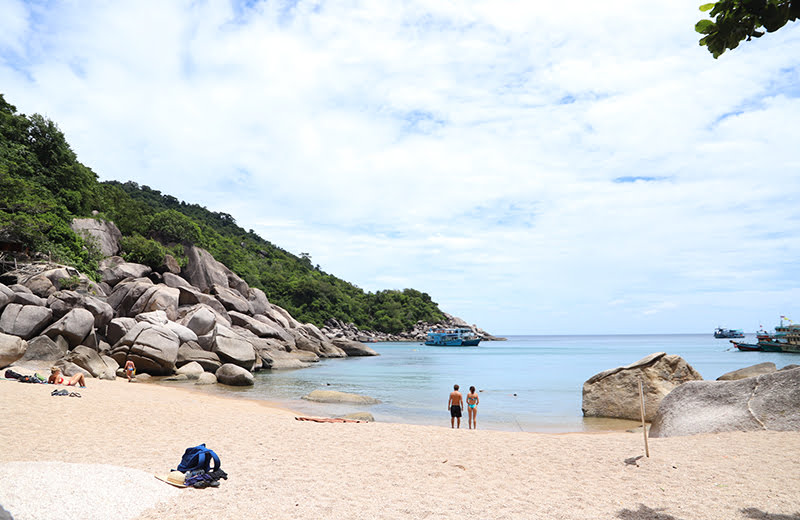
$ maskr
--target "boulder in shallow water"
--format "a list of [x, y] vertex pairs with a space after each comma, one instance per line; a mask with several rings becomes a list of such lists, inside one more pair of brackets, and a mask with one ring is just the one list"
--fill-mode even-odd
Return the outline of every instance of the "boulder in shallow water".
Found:
[[642, 381], [645, 404], [645, 420], [652, 420], [662, 399], [674, 389], [685, 382], [702, 380], [701, 376], [684, 360], [679, 356], [658, 352], [650, 355], [632, 364], [604, 371], [588, 379], [583, 386], [583, 399], [582, 408], [584, 416], [617, 418], [636, 420], [641, 419], [639, 389], [639, 381]]
[[368, 396], [329, 390], [315, 390], [301, 398], [303, 399], [316, 402], [327, 403], [339, 403], [362, 404], [376, 404], [381, 402], [374, 398]]
[[254, 380], [252, 373], [237, 365], [230, 363], [225, 363], [216, 372], [216, 378], [219, 383], [234, 386], [253, 386]]

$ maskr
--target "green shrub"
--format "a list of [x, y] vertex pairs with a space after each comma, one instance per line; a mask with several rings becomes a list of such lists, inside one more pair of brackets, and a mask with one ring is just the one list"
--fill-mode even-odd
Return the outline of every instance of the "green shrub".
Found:
[[122, 252], [121, 256], [127, 261], [146, 265], [154, 269], [158, 268], [163, 262], [164, 258], [167, 253], [165, 248], [159, 243], [154, 240], [143, 237], [141, 235], [135, 234], [136, 235], [122, 237], [120, 241], [120, 245]]

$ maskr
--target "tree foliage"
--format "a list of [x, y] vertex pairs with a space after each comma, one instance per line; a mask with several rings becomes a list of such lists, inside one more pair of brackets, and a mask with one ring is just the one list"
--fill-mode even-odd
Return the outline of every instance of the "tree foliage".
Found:
[[31, 250], [49, 253], [52, 258], [95, 276], [99, 254], [96, 248], [70, 229], [71, 218], [89, 216], [93, 210], [99, 212], [98, 217], [113, 221], [124, 235], [121, 241], [122, 254], [127, 260], [159, 268], [168, 252], [185, 265], [181, 244], [201, 246], [252, 286], [264, 290], [270, 300], [289, 311], [296, 319], [321, 326], [330, 318], [354, 323], [360, 328], [394, 333], [410, 329], [419, 321], [437, 322], [445, 317], [428, 294], [412, 289], [382, 291], [369, 293], [314, 266], [309, 253], [292, 254], [238, 225], [231, 214], [210, 211], [201, 205], [187, 203], [148, 187], [132, 182], [99, 182], [93, 171], [80, 163], [55, 123], [37, 114], [29, 117], [21, 114], [0, 95], [0, 237], [19, 242]]
[[706, 46], [716, 59], [728, 49], [735, 49], [741, 41], [761, 37], [765, 31], [772, 32], [776, 31], [791, 21], [797, 20], [800, 15], [800, 0], [721, 0], [715, 3], [708, 3], [701, 6], [700, 10], [708, 13], [711, 19], [700, 20], [694, 27], [697, 32], [706, 35], [699, 40], [700, 45]]

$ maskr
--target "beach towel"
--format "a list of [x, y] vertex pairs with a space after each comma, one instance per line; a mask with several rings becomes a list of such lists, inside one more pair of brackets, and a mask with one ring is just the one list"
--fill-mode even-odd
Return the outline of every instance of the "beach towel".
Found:
[[295, 417], [296, 420], [301, 421], [306, 421], [324, 423], [360, 423], [364, 421], [339, 418], [326, 418], [304, 417]]

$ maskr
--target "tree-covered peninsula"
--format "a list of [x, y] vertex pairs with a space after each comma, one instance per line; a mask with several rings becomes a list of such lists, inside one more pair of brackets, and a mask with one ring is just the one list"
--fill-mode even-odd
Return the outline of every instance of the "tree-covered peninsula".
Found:
[[22, 251], [30, 257], [45, 256], [54, 261], [72, 266], [94, 278], [102, 255], [92, 241], [75, 233], [69, 225], [75, 217], [92, 217], [113, 221], [124, 236], [120, 241], [123, 259], [158, 269], [169, 256], [185, 266], [184, 245], [196, 245], [208, 251], [251, 286], [262, 289], [271, 301], [287, 310], [298, 320], [321, 326], [331, 317], [345, 323], [351, 322], [361, 329], [393, 333], [409, 330], [419, 321], [437, 323], [446, 317], [427, 293], [412, 289], [367, 292], [314, 266], [307, 255], [296, 256], [260, 237], [254, 231], [242, 229], [231, 215], [206, 209], [133, 182], [99, 182], [96, 173], [81, 163], [56, 124], [43, 116], [22, 114], [0, 94], [0, 241], [6, 250]]

